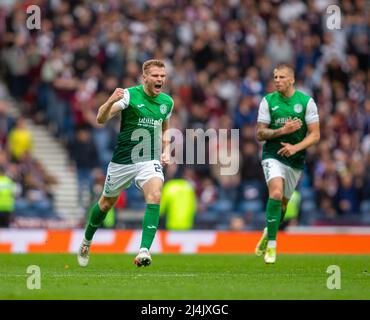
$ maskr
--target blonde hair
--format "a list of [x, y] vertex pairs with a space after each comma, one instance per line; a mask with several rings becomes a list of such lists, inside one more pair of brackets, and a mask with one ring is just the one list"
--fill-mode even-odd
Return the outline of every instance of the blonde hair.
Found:
[[286, 63], [281, 63], [276, 66], [275, 67], [274, 69], [276, 70], [287, 69], [290, 74], [291, 74], [294, 80], [295, 77], [295, 73], [294, 68], [290, 65]]
[[160, 67], [161, 68], [165, 68], [165, 65], [163, 61], [155, 59], [150, 59], [152, 60], [148, 60], [143, 63], [142, 70], [143, 74], [147, 74], [148, 69], [152, 66]]

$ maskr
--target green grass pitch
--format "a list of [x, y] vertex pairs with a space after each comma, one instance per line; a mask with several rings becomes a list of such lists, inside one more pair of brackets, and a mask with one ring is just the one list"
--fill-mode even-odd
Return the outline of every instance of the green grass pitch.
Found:
[[[124, 254], [91, 254], [89, 267], [82, 268], [77, 265], [76, 256], [71, 254], [0, 254], [0, 299], [113, 299], [136, 300], [157, 299], [161, 300], [184, 299], [233, 299], [237, 300], [262, 299], [370, 299], [370, 255], [278, 255], [276, 265], [264, 265], [263, 258], [250, 255], [178, 255], [170, 254], [164, 255], [154, 254], [152, 266], [137, 268], [133, 263], [134, 255]], [[27, 267], [31, 265], [38, 265], [41, 270], [41, 289], [27, 290]], [[327, 279], [331, 275], [325, 272], [330, 265], [340, 266], [341, 276], [341, 289], [328, 290]]]

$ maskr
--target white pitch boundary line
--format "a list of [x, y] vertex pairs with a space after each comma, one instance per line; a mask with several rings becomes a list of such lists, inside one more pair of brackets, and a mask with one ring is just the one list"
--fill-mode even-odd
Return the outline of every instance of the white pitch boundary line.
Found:
[[[41, 277], [46, 275], [51, 278], [56, 277], [80, 277], [78, 276], [85, 277], [108, 277], [106, 278], [113, 277], [140, 277], [144, 276], [146, 277], [150, 276], [161, 277], [192, 277], [201, 276], [205, 274], [157, 274], [153, 273], [147, 274], [135, 274], [131, 273], [121, 274], [92, 274], [76, 273], [54, 274], [46, 273], [48, 274], [42, 273]], [[25, 277], [25, 278], [29, 275], [9, 274], [2, 274], [1, 273], [0, 278], [11, 277]]]
[[[224, 277], [227, 276], [231, 277], [238, 276], [251, 276], [255, 277], [264, 275], [264, 273], [254, 274], [256, 273], [205, 273], [191, 274], [185, 273], [187, 274], [175, 273], [162, 273], [158, 274], [154, 273], [136, 274], [132, 273], [118, 274], [96, 274], [74, 273], [67, 273], [63, 274], [59, 273], [42, 273], [42, 275], [47, 275], [50, 279], [54, 277], [58, 278], [67, 277], [80, 277], [78, 276], [85, 277], [118, 277], [146, 277], [150, 276], [159, 277], [187, 277], [210, 276], [220, 276]], [[27, 277], [28, 275], [11, 274], [1, 274], [0, 278], [11, 277]], [[279, 275], [288, 277], [295, 276], [302, 276], [304, 273], [282, 273]], [[362, 273], [358, 275], [370, 275], [370, 274]]]

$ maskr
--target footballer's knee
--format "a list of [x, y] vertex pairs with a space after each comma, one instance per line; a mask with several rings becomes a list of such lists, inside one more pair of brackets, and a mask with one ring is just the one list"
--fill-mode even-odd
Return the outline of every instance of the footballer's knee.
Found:
[[99, 206], [101, 211], [106, 212], [107, 212], [113, 207], [115, 203], [117, 198], [111, 198], [101, 197], [99, 200]]
[[150, 204], [160, 204], [161, 196], [161, 191], [159, 190], [154, 190], [149, 192], [148, 192], [146, 196], [146, 202]]
[[282, 191], [278, 189], [274, 189], [269, 192], [269, 197], [275, 200], [282, 201], [283, 197], [283, 195]]

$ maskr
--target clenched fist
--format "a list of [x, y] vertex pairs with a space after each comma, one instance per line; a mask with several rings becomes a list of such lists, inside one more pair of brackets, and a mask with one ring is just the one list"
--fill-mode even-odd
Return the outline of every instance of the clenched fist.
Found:
[[170, 155], [167, 153], [162, 153], [160, 159], [162, 165], [164, 165], [164, 166], [169, 164], [170, 162]]
[[120, 88], [116, 88], [112, 95], [109, 97], [108, 101], [112, 104], [122, 99], [124, 95], [124, 89]]

